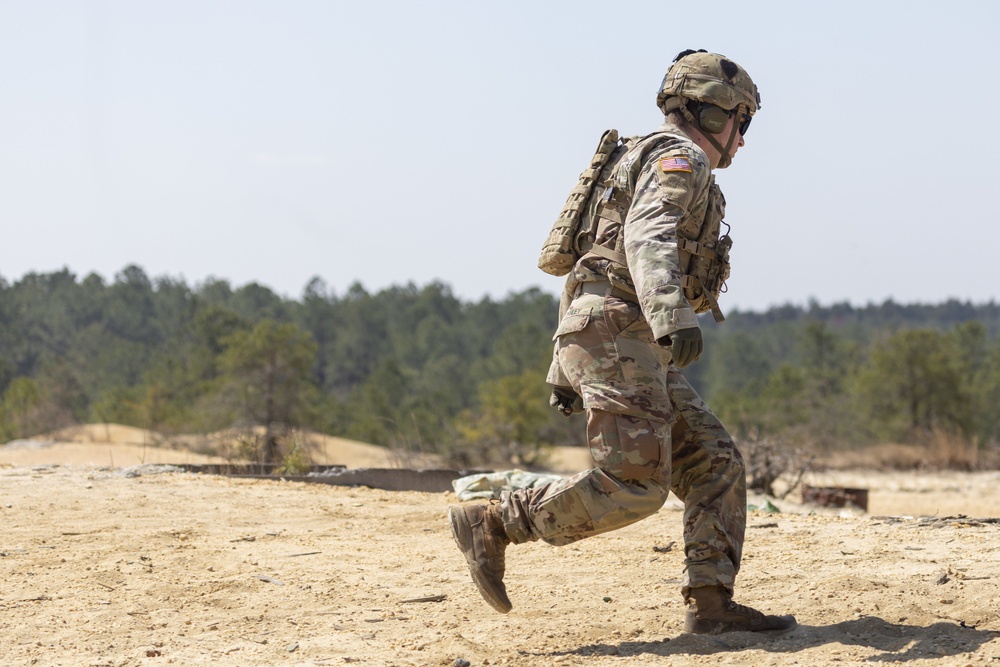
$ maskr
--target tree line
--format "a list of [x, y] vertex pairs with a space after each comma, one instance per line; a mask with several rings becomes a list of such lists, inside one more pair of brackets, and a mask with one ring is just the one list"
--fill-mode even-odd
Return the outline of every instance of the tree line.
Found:
[[[256, 282], [236, 287], [221, 279], [192, 286], [168, 277], [151, 278], [138, 266], [127, 266], [109, 282], [94, 273], [80, 279], [67, 270], [29, 274], [12, 283], [0, 278], [0, 441], [29, 437], [61, 426], [86, 422], [116, 422], [169, 433], [209, 432], [232, 427], [264, 426], [262, 458], [280, 458], [281, 434], [292, 428], [305, 428], [407, 450], [441, 453], [460, 465], [499, 461], [532, 464], [548, 444], [583, 443], [585, 429], [579, 416], [567, 420], [549, 408], [545, 380], [558, 308], [556, 298], [535, 288], [507, 295], [503, 300], [461, 301], [443, 283], [397, 286], [371, 294], [357, 283], [338, 296], [316, 277], [297, 299], [284, 298]], [[950, 301], [939, 305], [785, 306], [760, 313], [733, 312], [722, 326], [705, 321], [706, 356], [685, 373], [738, 437], [772, 437], [819, 446], [857, 446], [880, 441], [915, 442], [945, 432], [978, 449], [997, 444], [1000, 424], [993, 408], [1000, 400], [1000, 307]]]

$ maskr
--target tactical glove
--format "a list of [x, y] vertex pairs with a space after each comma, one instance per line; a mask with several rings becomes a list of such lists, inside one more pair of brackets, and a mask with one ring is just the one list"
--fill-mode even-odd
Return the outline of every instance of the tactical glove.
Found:
[[704, 347], [702, 332], [699, 327], [693, 327], [678, 330], [666, 336], [661, 337], [657, 342], [661, 345], [670, 347], [674, 365], [680, 368], [686, 367], [690, 364], [699, 359]]
[[569, 387], [553, 386], [553, 390], [549, 402], [550, 406], [554, 408], [567, 417], [575, 413], [583, 412], [583, 404], [582, 397]]

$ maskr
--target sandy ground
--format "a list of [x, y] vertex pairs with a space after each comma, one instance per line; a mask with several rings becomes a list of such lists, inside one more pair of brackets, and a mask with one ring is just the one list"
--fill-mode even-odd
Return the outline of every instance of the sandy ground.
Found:
[[[974, 519], [1000, 516], [1000, 474], [840, 473], [811, 478], [810, 483], [870, 488], [870, 511], [822, 510], [773, 498], [781, 513], [751, 512], [738, 599], [775, 613], [795, 612], [801, 626], [777, 638], [738, 632], [712, 638], [682, 633], [680, 505], [673, 499], [655, 516], [625, 529], [560, 548], [535, 543], [509, 549], [507, 583], [515, 609], [504, 617], [480, 600], [448, 531], [445, 515], [456, 496], [158, 472], [150, 463], [210, 461], [189, 452], [162, 449], [141, 440], [103, 442], [92, 428], [74, 443], [0, 448], [0, 609], [0, 665], [533, 665], [623, 666], [628, 665], [992, 665], [1000, 663], [1000, 524]], [[352, 467], [392, 465], [392, 457], [375, 447], [330, 439], [325, 455]], [[578, 464], [580, 452], [559, 452], [556, 467]]]

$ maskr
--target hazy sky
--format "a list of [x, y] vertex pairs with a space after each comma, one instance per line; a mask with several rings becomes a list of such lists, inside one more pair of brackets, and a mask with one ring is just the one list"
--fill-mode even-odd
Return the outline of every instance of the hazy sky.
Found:
[[1000, 193], [1000, 56], [997, 51], [1000, 1], [677, 2], [404, 1], [0, 0], [0, 226], [0, 274], [6, 281], [67, 267], [81, 278], [94, 271], [109, 280], [128, 263], [196, 285], [212, 275], [240, 285], [255, 281], [295, 298], [312, 276], [320, 276], [337, 295], [358, 281], [372, 292], [396, 284], [443, 281], [462, 299], [496, 298], [534, 285], [555, 293], [562, 282], [536, 269], [538, 248], [605, 128], [642, 135], [660, 124], [656, 88], [677, 51], [699, 47], [725, 54], [745, 66], [760, 87], [763, 105], [732, 168], [718, 172], [734, 240], [733, 271], [723, 308], [757, 309], [784, 303], [938, 302], [951, 297], [980, 303], [1000, 297], [1000, 227], [994, 201]]

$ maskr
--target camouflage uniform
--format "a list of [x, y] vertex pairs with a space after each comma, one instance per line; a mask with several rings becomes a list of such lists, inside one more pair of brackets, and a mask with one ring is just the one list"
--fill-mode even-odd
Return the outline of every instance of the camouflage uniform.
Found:
[[597, 227], [597, 243], [608, 243], [608, 235], [623, 234], [627, 269], [611, 262], [602, 254], [587, 253], [580, 258], [568, 278], [548, 383], [572, 388], [583, 397], [590, 448], [596, 467], [573, 477], [538, 488], [504, 493], [500, 505], [504, 528], [513, 544], [540, 539], [557, 546], [628, 525], [658, 511], [671, 491], [684, 502], [685, 575], [682, 593], [699, 586], [721, 586], [731, 592], [740, 563], [746, 518], [746, 492], [743, 460], [730, 435], [671, 361], [670, 350], [655, 341], [679, 329], [697, 326], [695, 314], [682, 289], [682, 254], [678, 252], [678, 231], [721, 222], [724, 206], [705, 153], [677, 128], [665, 123], [656, 145], [638, 160], [623, 159], [617, 177], [634, 180], [633, 198], [622, 228]]

